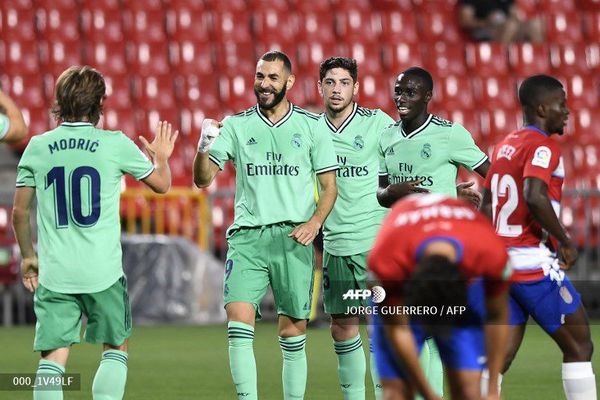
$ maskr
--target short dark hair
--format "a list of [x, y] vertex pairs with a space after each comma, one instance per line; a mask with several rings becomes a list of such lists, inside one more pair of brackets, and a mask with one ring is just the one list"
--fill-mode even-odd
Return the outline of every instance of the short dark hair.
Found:
[[[404, 301], [406, 306], [420, 306], [435, 307], [439, 310], [453, 306], [467, 306], [467, 289], [466, 280], [461, 272], [457, 263], [452, 262], [449, 258], [439, 255], [428, 255], [420, 258], [413, 274], [404, 286]], [[452, 316], [438, 315], [425, 315], [426, 313], [415, 318], [430, 327], [452, 324], [453, 320]]]
[[290, 74], [292, 73], [292, 65], [289, 57], [284, 53], [280, 51], [274, 50], [265, 53], [260, 57], [260, 61], [261, 60], [272, 62], [278, 60], [283, 62], [285, 69], [287, 69]]
[[336, 68], [341, 68], [347, 70], [352, 78], [354, 82], [357, 82], [358, 72], [357, 63], [355, 59], [343, 57], [331, 57], [321, 62], [320, 66], [319, 75], [319, 80], [322, 81], [329, 70]]
[[97, 124], [103, 111], [102, 106], [102, 101], [106, 95], [106, 86], [103, 76], [96, 70], [89, 66], [71, 66], [60, 75], [55, 86], [55, 102], [51, 110], [56, 120], [71, 121], [78, 121], [85, 117], [94, 125]]
[[419, 67], [411, 67], [402, 72], [402, 74], [407, 75], [415, 76], [421, 78], [425, 84], [425, 89], [433, 92], [433, 79], [430, 73], [424, 69]]
[[547, 95], [548, 93], [556, 90], [563, 89], [563, 85], [556, 78], [546, 75], [541, 74], [529, 77], [523, 81], [519, 88], [518, 94], [520, 103], [524, 107], [536, 107], [543, 102], [543, 97]]

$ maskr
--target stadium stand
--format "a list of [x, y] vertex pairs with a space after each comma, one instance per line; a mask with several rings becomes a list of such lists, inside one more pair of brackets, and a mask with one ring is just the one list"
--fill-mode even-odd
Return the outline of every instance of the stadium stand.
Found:
[[[481, 147], [487, 149], [500, 137], [520, 124], [520, 116], [516, 111], [515, 87], [524, 77], [536, 73], [556, 74], [565, 83], [572, 112], [565, 161], [568, 174], [582, 172], [578, 179], [567, 180], [567, 185], [598, 189], [598, 166], [582, 164], [578, 156], [588, 160], [599, 145], [593, 129], [598, 126], [600, 85], [600, 0], [519, 0], [521, 8], [529, 15], [540, 14], [544, 16], [547, 40], [544, 44], [514, 43], [507, 47], [494, 43], [471, 43], [460, 30], [455, 17], [456, 0], [226, 0], [3, 0], [0, 4], [0, 83], [22, 108], [31, 126], [30, 135], [38, 134], [54, 126], [48, 112], [54, 82], [60, 72], [69, 64], [84, 63], [96, 67], [106, 75], [109, 97], [102, 123], [108, 128], [121, 129], [132, 138], [151, 134], [150, 127], [159, 118], [170, 119], [182, 132], [182, 142], [193, 151], [202, 119], [206, 116], [220, 118], [247, 108], [254, 103], [252, 76], [257, 56], [270, 49], [279, 48], [290, 54], [298, 77], [296, 86], [290, 93], [290, 98], [301, 106], [313, 106], [321, 101], [315, 86], [320, 60], [335, 54], [355, 57], [359, 62], [360, 100], [363, 106], [382, 108], [392, 116], [396, 115], [391, 98], [393, 81], [399, 72], [412, 65], [422, 65], [433, 73], [436, 87], [432, 108], [441, 115], [465, 124]], [[183, 151], [174, 156], [177, 167], [177, 183], [191, 188], [191, 156]], [[215, 201], [222, 223], [215, 225], [216, 245], [223, 245], [222, 234], [232, 217], [227, 200]], [[235, 172], [229, 167], [217, 179], [216, 190], [232, 192]], [[14, 148], [22, 151], [25, 142]]]

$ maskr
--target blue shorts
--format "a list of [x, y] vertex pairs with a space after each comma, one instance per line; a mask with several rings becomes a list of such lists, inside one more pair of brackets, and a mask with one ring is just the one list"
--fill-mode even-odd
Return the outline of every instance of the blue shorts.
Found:
[[521, 325], [526, 323], [530, 315], [546, 332], [551, 334], [558, 330], [564, 322], [564, 317], [573, 313], [578, 309], [581, 304], [581, 299], [580, 295], [573, 286], [566, 275], [560, 284], [549, 277], [551, 276], [546, 276], [540, 280], [528, 282], [518, 282], [511, 285], [509, 302], [510, 310], [510, 321], [511, 325]]
[[[474, 370], [482, 370], [486, 363], [484, 333], [483, 329], [484, 313], [484, 291], [482, 282], [479, 281], [469, 287], [468, 304], [467, 310], [457, 325], [453, 327], [443, 335], [434, 335], [433, 339], [439, 348], [440, 356], [445, 366], [451, 369]], [[407, 375], [403, 368], [402, 363], [395, 352], [385, 333], [384, 321], [380, 315], [374, 315], [371, 330], [371, 336], [377, 369], [381, 379], [405, 379]], [[420, 353], [426, 339], [430, 338], [418, 322], [411, 321], [410, 326]]]

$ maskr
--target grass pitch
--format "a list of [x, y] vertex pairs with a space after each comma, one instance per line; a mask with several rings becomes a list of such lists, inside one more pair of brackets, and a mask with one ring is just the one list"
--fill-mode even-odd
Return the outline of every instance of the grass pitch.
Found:
[[[222, 326], [174, 326], [136, 327], [130, 342], [130, 357], [126, 399], [163, 400], [206, 399], [219, 400], [236, 398], [228, 367], [226, 328]], [[562, 399], [561, 356], [557, 346], [536, 325], [530, 325], [518, 357], [503, 383], [503, 398], [510, 400]], [[306, 399], [325, 399], [330, 400], [342, 398], [337, 381], [336, 361], [328, 328], [309, 328], [307, 346], [309, 372]], [[277, 340], [276, 324], [258, 322], [255, 341], [255, 352], [258, 371], [259, 395], [261, 400], [282, 399], [281, 378], [281, 353]], [[35, 373], [39, 355], [31, 351], [34, 332], [34, 327], [0, 328], [0, 340], [2, 351], [0, 358], [0, 373]], [[90, 399], [92, 381], [101, 353], [101, 346], [85, 344], [73, 346], [67, 372], [81, 374], [81, 392], [65, 392], [65, 400]], [[0, 391], [0, 399], [32, 399], [31, 392]], [[592, 334], [596, 344], [600, 338], [600, 327], [592, 325]], [[367, 377], [367, 399], [373, 399], [370, 377]], [[600, 361], [594, 355], [594, 368], [598, 377], [600, 373]]]

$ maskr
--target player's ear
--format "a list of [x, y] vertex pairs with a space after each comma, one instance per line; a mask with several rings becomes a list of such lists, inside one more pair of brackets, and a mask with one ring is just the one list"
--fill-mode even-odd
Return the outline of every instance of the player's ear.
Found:
[[294, 74], [290, 74], [287, 79], [286, 84], [286, 89], [289, 91], [293, 86], [295, 82], [295, 76]]
[[358, 81], [354, 83], [353, 93], [353, 97], [354, 96], [358, 95], [359, 87], [359, 83]]
[[321, 80], [317, 80], [317, 85], [318, 91], [321, 97], [325, 96], [324, 95], [323, 93], [322, 82]]
[[429, 103], [432, 98], [432, 92], [433, 91], [429, 90], [425, 93], [424, 100], [427, 103]]

